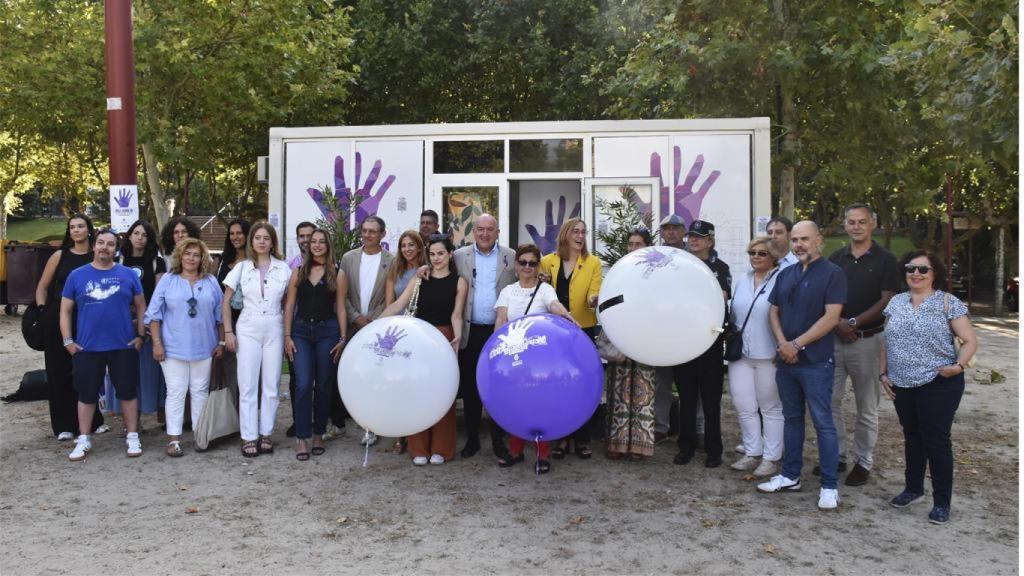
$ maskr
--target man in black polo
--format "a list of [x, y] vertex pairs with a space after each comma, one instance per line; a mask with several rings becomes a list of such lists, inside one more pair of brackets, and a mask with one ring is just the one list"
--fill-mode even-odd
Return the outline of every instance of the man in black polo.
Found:
[[873, 452], [878, 434], [878, 411], [881, 394], [878, 382], [880, 347], [884, 325], [882, 310], [899, 288], [901, 277], [896, 258], [872, 240], [872, 233], [876, 226], [876, 214], [867, 204], [857, 203], [847, 207], [844, 212], [844, 226], [851, 244], [831, 253], [829, 260], [844, 270], [847, 281], [847, 300], [835, 330], [835, 371], [832, 398], [832, 411], [838, 439], [839, 457], [838, 471], [846, 471], [846, 431], [843, 413], [843, 405], [847, 376], [851, 380], [856, 402], [856, 422], [852, 448], [853, 466], [844, 483], [849, 486], [859, 486], [866, 483], [873, 465]]
[[[703, 408], [704, 420], [704, 444], [706, 455], [705, 467], [714, 468], [721, 465], [723, 451], [720, 420], [720, 407], [723, 390], [723, 339], [721, 334], [709, 349], [693, 360], [672, 368], [680, 399], [680, 431], [678, 439], [679, 451], [673, 461], [677, 465], [685, 465], [693, 458], [697, 445], [697, 406], [699, 401]], [[731, 275], [728, 265], [713, 254], [714, 240], [714, 226], [709, 221], [695, 220], [690, 224], [687, 234], [687, 250], [706, 264], [719, 281], [724, 300], [728, 301], [731, 291]]]

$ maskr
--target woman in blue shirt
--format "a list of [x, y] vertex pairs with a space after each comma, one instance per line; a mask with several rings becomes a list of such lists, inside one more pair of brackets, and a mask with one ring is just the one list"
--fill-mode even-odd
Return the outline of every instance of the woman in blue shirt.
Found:
[[[919, 250], [908, 253], [902, 260], [908, 290], [893, 297], [883, 311], [887, 319], [880, 359], [881, 374], [879, 378], [886, 394], [893, 401], [904, 433], [905, 445], [905, 489], [890, 501], [891, 506], [902, 508], [924, 498], [924, 471], [931, 469], [934, 506], [929, 514], [929, 522], [944, 525], [949, 519], [953, 477], [953, 459], [950, 436], [952, 422], [965, 388], [964, 371], [977, 349], [977, 338], [967, 316], [968, 309], [959, 299], [938, 289], [946, 279], [945, 268], [940, 259], [930, 252]], [[954, 337], [958, 337], [964, 342], [958, 353], [955, 348]]]
[[198, 422], [209, 390], [212, 357], [218, 357], [223, 353], [224, 345], [220, 314], [222, 294], [215, 276], [206, 272], [210, 260], [209, 251], [203, 242], [194, 238], [186, 238], [176, 245], [171, 257], [171, 271], [163, 276], [157, 285], [144, 317], [153, 340], [153, 358], [161, 364], [167, 388], [165, 405], [166, 429], [169, 439], [166, 453], [173, 458], [183, 455], [180, 443], [183, 423], [186, 394], [191, 394], [191, 422]]

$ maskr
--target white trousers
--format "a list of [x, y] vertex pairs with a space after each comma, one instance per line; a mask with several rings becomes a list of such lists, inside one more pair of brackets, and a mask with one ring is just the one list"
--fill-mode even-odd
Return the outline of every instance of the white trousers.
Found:
[[[246, 314], [244, 309], [235, 327], [237, 346], [237, 376], [239, 392], [239, 416], [242, 441], [256, 440], [260, 436], [268, 436], [272, 434], [279, 402], [278, 392], [281, 375], [283, 351], [283, 315]], [[260, 393], [260, 378], [262, 368], [262, 390]]]
[[191, 394], [191, 418], [194, 426], [198, 422], [208, 395], [211, 372], [211, 358], [194, 361], [188, 361], [169, 358], [160, 363], [166, 384], [165, 412], [166, 416], [166, 431], [169, 436], [180, 436], [182, 432], [186, 394]]
[[729, 389], [739, 420], [745, 454], [754, 457], [760, 456], [771, 461], [778, 461], [782, 455], [784, 420], [781, 402], [775, 380], [775, 367], [770, 359], [757, 360], [744, 357], [736, 361], [730, 361], [728, 366], [729, 380]]

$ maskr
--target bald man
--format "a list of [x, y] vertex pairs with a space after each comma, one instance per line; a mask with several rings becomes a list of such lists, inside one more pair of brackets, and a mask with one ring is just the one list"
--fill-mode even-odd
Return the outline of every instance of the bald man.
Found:
[[781, 473], [758, 486], [758, 492], [769, 493], [801, 490], [800, 476], [803, 468], [804, 422], [805, 404], [809, 409], [817, 436], [821, 474], [821, 487], [818, 503], [819, 510], [835, 510], [840, 502], [837, 486], [838, 440], [831, 410], [831, 400], [835, 368], [834, 359], [834, 331], [847, 296], [847, 283], [843, 270], [820, 255], [824, 240], [815, 222], [803, 221], [794, 226], [790, 235], [791, 250], [799, 262], [781, 271], [770, 297], [769, 322], [777, 343], [776, 380], [784, 414], [784, 455]]

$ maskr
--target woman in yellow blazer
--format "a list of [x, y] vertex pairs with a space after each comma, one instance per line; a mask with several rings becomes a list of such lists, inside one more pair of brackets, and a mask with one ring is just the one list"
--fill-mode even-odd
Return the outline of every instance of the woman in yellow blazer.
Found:
[[[587, 227], [583, 221], [574, 217], [563, 224], [558, 235], [557, 251], [543, 257], [540, 262], [540, 270], [553, 286], [561, 304], [567, 308], [580, 327], [593, 339], [595, 335], [594, 330], [597, 320], [595, 310], [602, 279], [601, 259], [589, 253], [586, 244]], [[573, 434], [576, 455], [582, 459], [588, 459], [593, 455], [589, 445], [591, 438], [589, 422]], [[559, 459], [564, 457], [569, 443], [563, 442], [552, 449], [552, 457]]]

